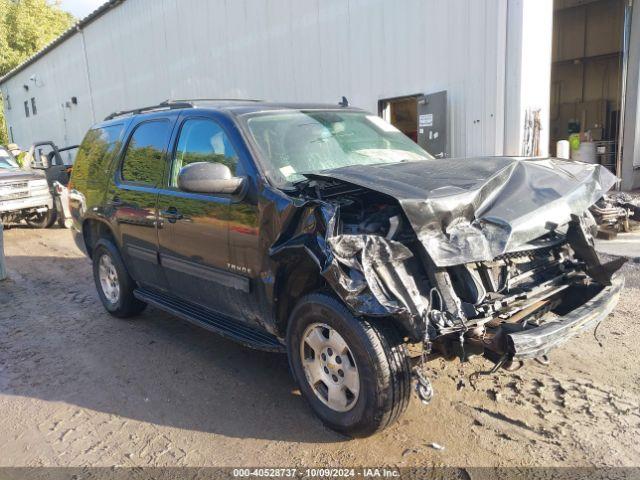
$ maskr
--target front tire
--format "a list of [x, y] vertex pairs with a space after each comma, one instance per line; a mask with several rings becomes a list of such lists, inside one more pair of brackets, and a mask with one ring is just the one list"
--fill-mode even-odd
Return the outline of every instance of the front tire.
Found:
[[146, 304], [134, 297], [135, 282], [128, 273], [116, 246], [106, 239], [102, 239], [97, 242], [92, 254], [94, 279], [99, 296], [106, 310], [115, 317], [126, 318], [139, 314], [145, 309]]
[[27, 217], [25, 220], [28, 226], [32, 228], [45, 229], [50, 228], [55, 222], [57, 218], [57, 213], [55, 208], [46, 210], [48, 211], [40, 213], [35, 213]]
[[316, 293], [304, 297], [296, 306], [290, 317], [287, 333], [287, 345], [290, 367], [303, 395], [314, 411], [329, 428], [349, 436], [360, 437], [368, 436], [389, 426], [406, 410], [410, 397], [410, 365], [402, 338], [395, 327], [386, 319], [376, 320], [357, 318], [338, 300], [328, 295]]

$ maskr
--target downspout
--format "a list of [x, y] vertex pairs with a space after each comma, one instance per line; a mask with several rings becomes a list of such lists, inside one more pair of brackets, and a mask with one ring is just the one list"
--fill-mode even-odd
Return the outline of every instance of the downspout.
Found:
[[[621, 179], [622, 173], [624, 133], [626, 106], [627, 84], [629, 49], [633, 0], [628, 0], [625, 10], [623, 44], [622, 63], [621, 103], [619, 124], [617, 152], [616, 153], [616, 163], [615, 174]], [[617, 181], [617, 189], [621, 191], [622, 185], [621, 180]]]
[[87, 55], [85, 39], [84, 32], [78, 25], [77, 30], [80, 33], [82, 44], [83, 53], [85, 69], [85, 74], [88, 88], [90, 109], [91, 111], [92, 123], [95, 124], [96, 122], [94, 103], [90, 73], [88, 63], [88, 55]]

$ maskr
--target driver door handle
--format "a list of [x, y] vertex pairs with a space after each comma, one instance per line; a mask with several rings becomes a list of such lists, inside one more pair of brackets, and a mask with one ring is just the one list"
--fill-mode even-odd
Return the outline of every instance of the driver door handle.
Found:
[[182, 219], [183, 215], [174, 207], [173, 207], [168, 208], [168, 209], [160, 211], [160, 216], [165, 219], [169, 221], [170, 223], [174, 223], [178, 220]]

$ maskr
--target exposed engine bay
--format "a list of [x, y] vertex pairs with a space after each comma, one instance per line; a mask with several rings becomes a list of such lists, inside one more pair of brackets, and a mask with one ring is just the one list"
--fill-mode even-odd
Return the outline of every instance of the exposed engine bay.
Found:
[[604, 196], [589, 209], [599, 226], [598, 237], [609, 239], [615, 237], [618, 232], [630, 232], [632, 229], [632, 224], [636, 225], [640, 220], [640, 207], [638, 200], [627, 193], [619, 192], [612, 194], [608, 194]]
[[[328, 219], [325, 240], [328, 250], [323, 265], [324, 277], [353, 311], [364, 316], [392, 317], [402, 326], [408, 342], [421, 343], [429, 355], [463, 359], [480, 353], [496, 361], [541, 357], [578, 331], [605, 317], [616, 303], [604, 305], [604, 296], [617, 294], [622, 287], [620, 279], [612, 280], [624, 260], [601, 264], [592, 244], [597, 225], [587, 209], [612, 186], [616, 178], [597, 166], [572, 165], [549, 159], [542, 161], [497, 158], [487, 159], [486, 172], [472, 172], [472, 177], [454, 177], [459, 186], [440, 187], [432, 181], [440, 172], [411, 172], [412, 166], [394, 165], [396, 178], [373, 176], [364, 179], [365, 170], [348, 171], [350, 167], [310, 176], [310, 181], [301, 188], [302, 199], [321, 203]], [[460, 167], [452, 160], [448, 168]]]

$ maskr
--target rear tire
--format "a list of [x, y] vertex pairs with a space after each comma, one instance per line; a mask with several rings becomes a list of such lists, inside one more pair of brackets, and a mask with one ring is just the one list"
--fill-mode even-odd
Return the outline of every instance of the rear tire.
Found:
[[[338, 300], [328, 295], [315, 293], [301, 299], [291, 314], [287, 332], [287, 345], [290, 367], [304, 397], [326, 426], [338, 432], [355, 437], [366, 437], [385, 428], [398, 419], [408, 406], [411, 392], [410, 384], [411, 380], [410, 365], [402, 337], [388, 319], [376, 320], [357, 318]], [[357, 387], [352, 378], [347, 381], [354, 371], [357, 376]]]
[[134, 316], [140, 313], [145, 309], [147, 304], [134, 297], [135, 282], [128, 273], [117, 248], [113, 243], [105, 239], [100, 239], [94, 248], [92, 256], [94, 281], [100, 298], [106, 310], [115, 317], [126, 318]]

